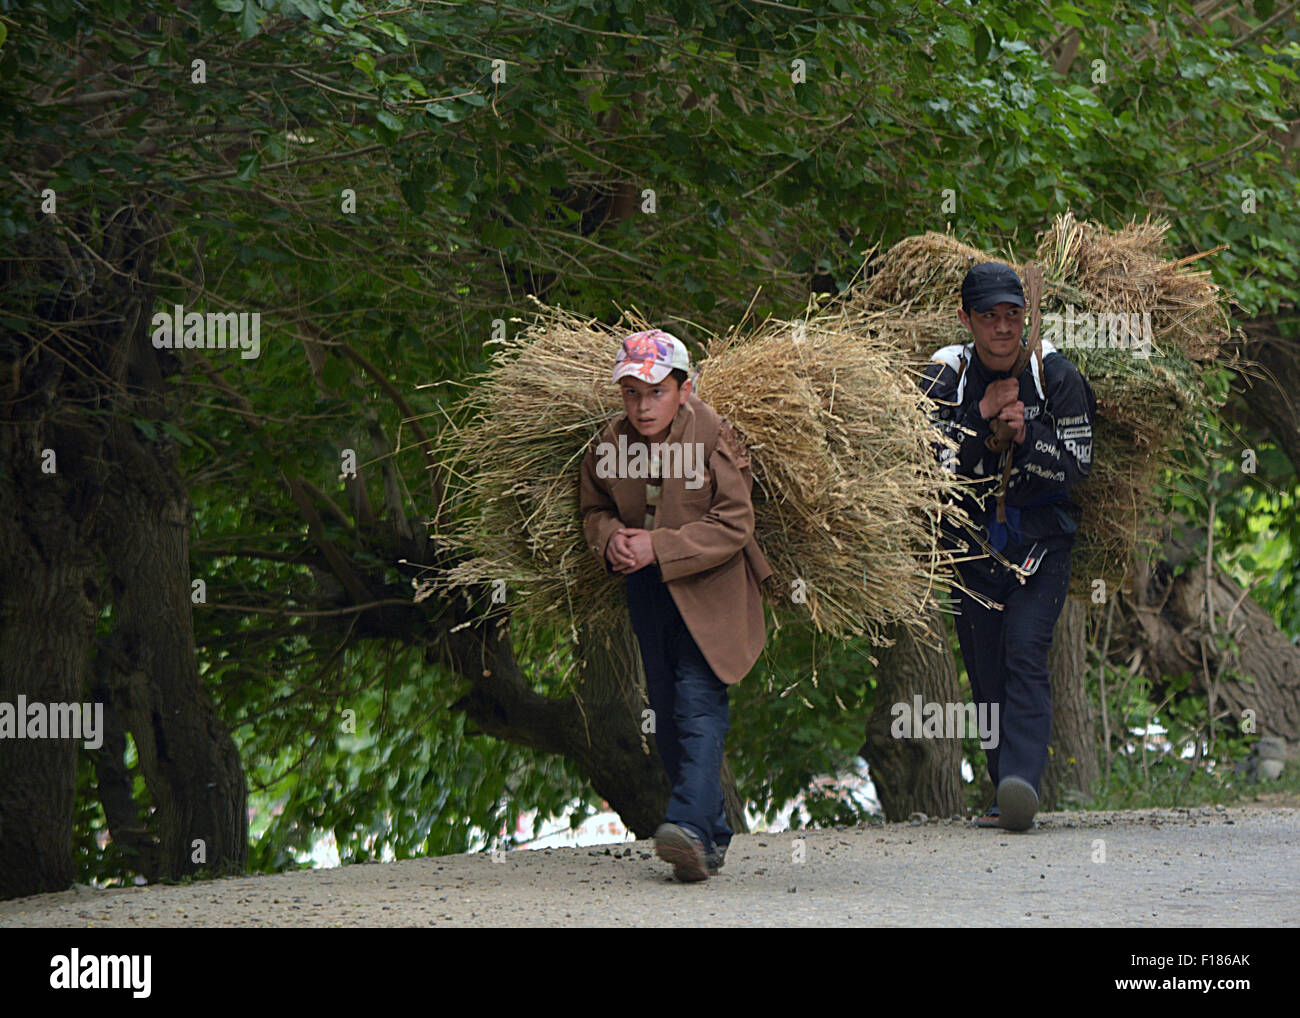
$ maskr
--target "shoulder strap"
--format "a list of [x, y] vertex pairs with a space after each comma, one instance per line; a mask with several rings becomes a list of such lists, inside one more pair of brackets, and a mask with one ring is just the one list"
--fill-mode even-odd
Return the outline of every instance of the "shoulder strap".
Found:
[[965, 380], [964, 376], [970, 360], [971, 355], [970, 344], [962, 345], [961, 352], [961, 359], [958, 371], [954, 394], [954, 402], [960, 406], [963, 401]]

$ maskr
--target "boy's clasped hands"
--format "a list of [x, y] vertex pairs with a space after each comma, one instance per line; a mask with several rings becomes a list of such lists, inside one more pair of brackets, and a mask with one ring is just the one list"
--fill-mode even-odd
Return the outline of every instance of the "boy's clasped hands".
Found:
[[606, 551], [606, 559], [614, 571], [623, 574], [631, 573], [653, 563], [656, 559], [649, 531], [637, 528], [621, 528], [613, 535], [607, 544]]

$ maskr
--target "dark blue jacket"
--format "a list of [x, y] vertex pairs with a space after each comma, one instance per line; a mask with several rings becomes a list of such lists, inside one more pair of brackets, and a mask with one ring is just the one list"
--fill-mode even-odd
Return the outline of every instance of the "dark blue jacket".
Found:
[[[1012, 465], [1005, 504], [1010, 539], [1023, 542], [1044, 541], [1050, 545], [1072, 545], [1079, 518], [1079, 507], [1069, 499], [1069, 488], [1089, 475], [1093, 453], [1093, 421], [1097, 402], [1089, 384], [1076, 367], [1047, 341], [1042, 342], [1042, 374], [1034, 357], [1020, 379], [1019, 397], [1026, 407], [1026, 428], [1024, 444], [1012, 445]], [[988, 450], [983, 443], [991, 431], [978, 406], [990, 382], [1009, 377], [1009, 371], [992, 372], [981, 362], [972, 343], [947, 346], [933, 355], [923, 374], [922, 390], [942, 404], [932, 414], [936, 427], [960, 444], [958, 450], [940, 448], [939, 461], [962, 477], [984, 480], [964, 505], [994, 548], [1002, 549], [1006, 538], [996, 522], [996, 502], [993, 495], [1000, 479], [1000, 454]]]

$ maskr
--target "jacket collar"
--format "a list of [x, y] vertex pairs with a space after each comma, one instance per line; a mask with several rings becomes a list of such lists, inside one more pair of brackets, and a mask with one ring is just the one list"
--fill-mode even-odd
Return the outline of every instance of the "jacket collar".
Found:
[[969, 345], [971, 362], [970, 368], [981, 381], [988, 382], [1003, 379], [1010, 377], [1010, 370], [1006, 369], [999, 371], [995, 371], [986, 366], [980, 357], [978, 349], [972, 341]]
[[[1010, 377], [1009, 370], [995, 372], [985, 366], [979, 356], [977, 349], [973, 341], [967, 344], [969, 360], [967, 371], [972, 374], [986, 387], [989, 382]], [[1046, 380], [1041, 376], [1039, 367], [1040, 363], [1039, 358], [1031, 357], [1027, 371], [1041, 400], [1045, 400]], [[1043, 367], [1041, 371], [1046, 372], [1046, 357], [1059, 351], [1047, 339], [1040, 339], [1040, 353]]]

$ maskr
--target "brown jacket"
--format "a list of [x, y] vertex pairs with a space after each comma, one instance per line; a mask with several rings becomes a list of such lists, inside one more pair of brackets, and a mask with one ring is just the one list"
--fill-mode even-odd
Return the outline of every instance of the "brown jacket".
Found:
[[[692, 490], [681, 477], [663, 478], [660, 502], [650, 534], [659, 570], [688, 629], [718, 678], [726, 684], [739, 683], [756, 661], [765, 643], [765, 623], [760, 584], [773, 574], [753, 536], [754, 527], [749, 460], [728, 424], [692, 394], [674, 416], [666, 442], [692, 446], [701, 442], [709, 479]], [[626, 435], [629, 447], [639, 436], [624, 414], [618, 416], [590, 443], [581, 468], [581, 508], [587, 545], [604, 563], [607, 543], [620, 527], [643, 528], [646, 509], [646, 478], [604, 478], [596, 476], [596, 447], [603, 441], [617, 444], [619, 435]]]

